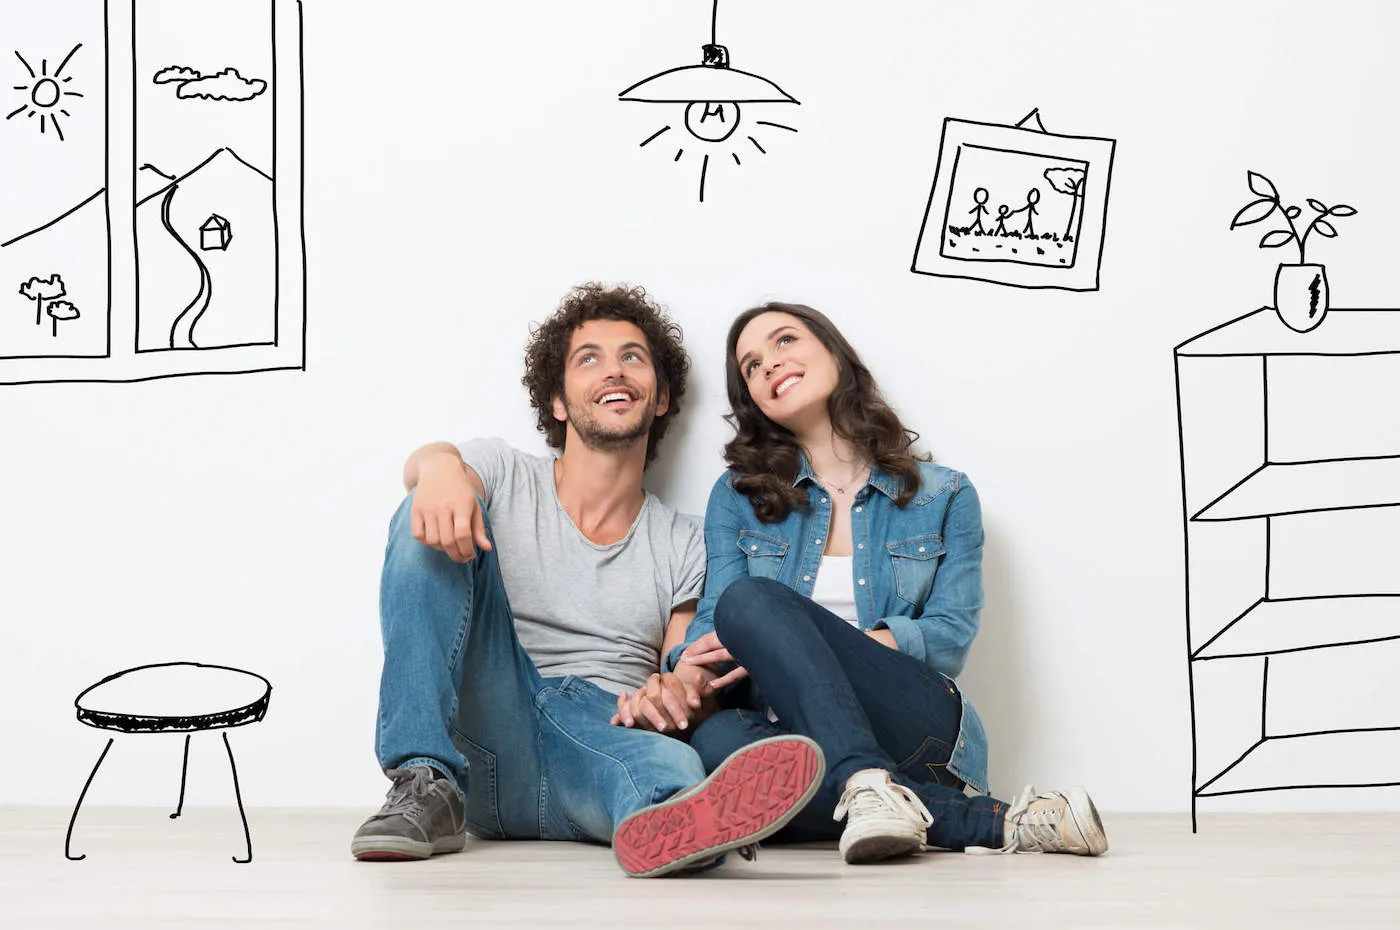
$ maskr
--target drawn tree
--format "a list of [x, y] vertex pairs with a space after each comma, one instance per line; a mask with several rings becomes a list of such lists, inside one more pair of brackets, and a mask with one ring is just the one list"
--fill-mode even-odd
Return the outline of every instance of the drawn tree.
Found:
[[65, 284], [59, 274], [55, 273], [48, 279], [33, 277], [19, 287], [19, 293], [26, 298], [36, 301], [36, 314], [35, 325], [41, 325], [43, 317], [43, 301], [56, 299], [67, 295]]
[[1076, 168], [1049, 168], [1044, 171], [1044, 176], [1055, 191], [1073, 197], [1071, 211], [1063, 238], [1068, 241], [1077, 216], [1081, 208], [1084, 192], [1085, 169]]
[[81, 315], [77, 307], [71, 302], [64, 300], [53, 300], [45, 310], [52, 320], [52, 335], [57, 338], [58, 332], [58, 325], [60, 321], [64, 321], [78, 319]]

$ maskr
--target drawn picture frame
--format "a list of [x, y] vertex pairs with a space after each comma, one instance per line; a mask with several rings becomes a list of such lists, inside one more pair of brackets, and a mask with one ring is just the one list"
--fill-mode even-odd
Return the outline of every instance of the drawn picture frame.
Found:
[[1045, 132], [1035, 110], [1016, 126], [945, 118], [935, 177], [921, 225], [911, 269], [917, 274], [974, 279], [1021, 288], [1090, 291], [1098, 289], [1115, 139]]

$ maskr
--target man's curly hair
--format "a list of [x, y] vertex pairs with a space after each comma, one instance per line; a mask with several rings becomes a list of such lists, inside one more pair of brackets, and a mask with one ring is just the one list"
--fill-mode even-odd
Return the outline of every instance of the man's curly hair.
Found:
[[649, 465], [656, 457], [660, 442], [671, 422], [679, 412], [686, 388], [690, 362], [682, 344], [682, 330], [640, 286], [606, 288], [593, 281], [574, 288], [547, 320], [533, 328], [526, 347], [524, 384], [536, 414], [538, 428], [545, 436], [549, 447], [563, 449], [567, 425], [553, 417], [552, 398], [563, 393], [565, 365], [573, 332], [583, 324], [595, 320], [619, 320], [635, 324], [645, 335], [657, 380], [658, 392], [669, 389], [669, 404], [666, 414], [654, 418], [648, 438], [646, 461]]

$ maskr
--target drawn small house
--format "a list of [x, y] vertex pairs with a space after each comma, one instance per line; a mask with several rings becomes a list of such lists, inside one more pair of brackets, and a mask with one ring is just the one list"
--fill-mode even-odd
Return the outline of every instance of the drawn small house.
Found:
[[202, 250], [226, 250], [231, 240], [232, 234], [229, 221], [217, 214], [211, 214], [200, 228], [201, 235], [200, 244]]

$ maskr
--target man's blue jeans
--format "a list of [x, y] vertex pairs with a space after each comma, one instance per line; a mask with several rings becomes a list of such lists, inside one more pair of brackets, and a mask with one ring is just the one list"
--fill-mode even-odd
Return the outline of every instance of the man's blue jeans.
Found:
[[377, 758], [384, 769], [427, 764], [451, 776], [464, 794], [467, 829], [479, 838], [560, 839], [610, 843], [615, 826], [625, 817], [703, 779], [703, 764], [690, 746], [660, 734], [609, 725], [617, 699], [602, 688], [577, 677], [544, 678], [519, 643], [494, 547], [461, 564], [412, 538], [410, 494], [392, 519], [381, 581], [380, 608], [385, 653], [376, 740]]
[[[740, 689], [740, 707], [720, 710], [696, 727], [691, 742], [709, 770], [742, 745], [787, 731], [807, 735], [819, 744], [829, 764], [820, 790], [776, 840], [809, 841], [839, 838], [843, 825], [831, 819], [848, 777], [861, 769], [883, 768], [920, 797], [935, 819], [927, 834], [928, 845], [960, 850], [968, 846], [1002, 847], [1006, 804], [989, 797], [965, 795], [963, 782], [946, 769], [961, 723], [961, 698], [952, 683], [919, 661], [879, 643], [808, 598], [777, 581], [744, 577], [727, 588], [715, 608], [715, 629], [722, 643], [749, 672], [752, 688]], [[771, 706], [781, 722], [771, 723], [762, 707]]]

